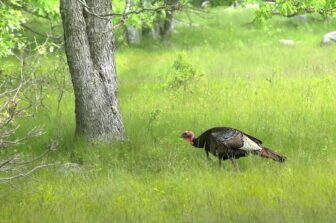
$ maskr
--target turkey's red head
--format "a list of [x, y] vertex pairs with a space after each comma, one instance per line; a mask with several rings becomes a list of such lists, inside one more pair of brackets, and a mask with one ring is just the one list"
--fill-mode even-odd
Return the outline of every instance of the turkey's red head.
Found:
[[186, 131], [181, 134], [181, 138], [183, 138], [187, 140], [192, 144], [193, 144], [193, 140], [195, 136], [193, 132], [192, 131], [188, 131], [188, 130]]

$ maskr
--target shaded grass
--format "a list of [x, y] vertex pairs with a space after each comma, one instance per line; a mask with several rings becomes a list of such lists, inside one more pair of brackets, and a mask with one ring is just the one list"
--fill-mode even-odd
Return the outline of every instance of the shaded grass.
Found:
[[[22, 192], [1, 184], [0, 222], [210, 222], [333, 222], [336, 214], [335, 141], [336, 135], [335, 70], [334, 47], [320, 48], [317, 40], [332, 25], [318, 22], [297, 29], [287, 25], [287, 21], [276, 19], [271, 22], [282, 30], [276, 31], [253, 28], [245, 24], [252, 19], [250, 12], [229, 13], [221, 9], [216, 9], [205, 19], [195, 18], [204, 28], [181, 28], [172, 38], [160, 43], [120, 49], [117, 55], [117, 63], [120, 87], [120, 101], [123, 118], [130, 141], [124, 143], [92, 145], [82, 140], [74, 140], [74, 98], [70, 92], [65, 94], [60, 115], [55, 112], [56, 104], [56, 93], [51, 91], [48, 100], [49, 110], [42, 110], [34, 120], [22, 120], [23, 131], [36, 124], [44, 124], [49, 134], [16, 149], [36, 153], [44, 148], [50, 139], [58, 135], [62, 139], [59, 151], [50, 158], [50, 162], [80, 160], [84, 163], [81, 172], [63, 172], [57, 167], [44, 170], [35, 174], [33, 179], [17, 182], [17, 186]], [[219, 169], [215, 158], [207, 162], [203, 151], [194, 149], [177, 137], [186, 129], [194, 130], [198, 134], [212, 126], [228, 126], [235, 127], [262, 139], [265, 145], [288, 156], [288, 160], [284, 165], [256, 157], [250, 157], [239, 160], [242, 173], [236, 175], [230, 163], [225, 162], [223, 169]], [[205, 75], [198, 83], [191, 83], [192, 92], [170, 91], [163, 87], [167, 78], [172, 72], [172, 64], [181, 50], [185, 51], [191, 64]], [[285, 35], [301, 42], [294, 47], [279, 46], [277, 41]]]

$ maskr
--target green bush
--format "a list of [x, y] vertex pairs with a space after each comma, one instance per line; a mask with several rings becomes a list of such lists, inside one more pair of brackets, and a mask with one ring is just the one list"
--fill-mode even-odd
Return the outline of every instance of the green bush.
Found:
[[203, 1], [206, 1], [204, 0], [191, 0], [190, 2], [193, 6], [200, 7]]
[[[234, 0], [209, 0], [210, 1], [210, 5], [213, 7], [220, 6], [227, 6], [231, 5], [236, 1]], [[194, 6], [199, 7], [203, 4], [201, 3], [208, 0], [192, 0], [191, 0], [190, 3]]]
[[181, 53], [179, 54], [178, 54], [177, 58], [174, 62], [172, 68], [173, 68], [173, 72], [169, 75], [167, 83], [167, 88], [170, 89], [175, 90], [182, 89], [185, 91], [191, 91], [190, 86], [194, 83], [202, 76], [187, 59], [187, 58], [185, 53]]
[[212, 7], [221, 6], [228, 6], [232, 5], [235, 1], [236, 0], [210, 0], [210, 4]]

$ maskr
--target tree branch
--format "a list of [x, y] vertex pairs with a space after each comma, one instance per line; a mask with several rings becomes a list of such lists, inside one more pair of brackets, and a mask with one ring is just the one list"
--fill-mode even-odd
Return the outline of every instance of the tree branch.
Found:
[[50, 38], [56, 40], [60, 40], [61, 38], [61, 36], [57, 37], [51, 36], [48, 34], [43, 34], [35, 30], [34, 30], [31, 28], [23, 24], [21, 24], [22, 27], [28, 30], [33, 33], [45, 38]]
[[120, 23], [114, 26], [113, 25], [113, 29], [117, 28], [121, 26], [125, 23], [128, 18], [129, 8], [130, 10], [131, 4], [131, 0], [126, 0], [126, 2], [123, 14], [121, 15], [121, 19]]
[[[2, 140], [5, 138], [2, 136], [0, 137], [1, 141], [0, 142], [0, 150], [2, 149], [6, 149], [8, 146], [20, 144], [22, 142], [34, 137], [40, 136], [44, 133], [42, 128], [35, 127], [32, 129], [23, 137], [10, 141]], [[14, 133], [13, 131], [12, 133]]]
[[53, 164], [44, 164], [37, 166], [30, 170], [26, 172], [20, 173], [20, 174], [9, 177], [0, 178], [0, 183], [7, 183], [7, 181], [15, 180], [16, 179], [25, 177], [31, 174], [37, 170], [43, 168], [51, 166], [58, 165], [55, 163]]
[[131, 6], [131, 0], [126, 0], [126, 4], [123, 13], [115, 13], [103, 14], [99, 15], [93, 12], [92, 8], [88, 6], [85, 0], [76, 0], [79, 1], [81, 3], [84, 8], [85, 11], [90, 14], [102, 19], [111, 19], [108, 17], [119, 16], [123, 18], [121, 19], [127, 19], [128, 15], [135, 14], [139, 14], [145, 12], [159, 12], [165, 10], [171, 11], [180, 9], [181, 7], [182, 6], [177, 4], [175, 5], [170, 5], [160, 6], [156, 8], [143, 8], [139, 10], [131, 11], [129, 11], [129, 10]]
[[86, 13], [87, 12], [89, 14], [90, 14], [98, 18], [105, 20], [109, 20], [111, 18], [107, 18], [103, 16], [97, 14], [91, 10], [92, 8], [88, 6], [85, 0], [78, 0], [78, 3], [79, 1], [82, 5]]
[[125, 8], [121, 19], [121, 20], [123, 24], [126, 20], [128, 16], [129, 10], [131, 6], [131, 0], [126, 0]]
[[15, 165], [24, 165], [35, 162], [35, 161], [40, 159], [47, 155], [51, 152], [55, 151], [58, 146], [59, 146], [59, 142], [57, 141], [48, 145], [48, 149], [40, 155], [31, 160], [23, 162], [18, 163]]
[[[172, 5], [168, 6], [162, 6], [155, 8], [143, 8], [139, 10], [134, 11], [130, 11], [124, 14], [122, 13], [114, 13], [102, 15], [105, 17], [112, 16], [121, 16], [126, 18], [127, 19], [129, 15], [135, 14], [133, 15], [140, 14], [146, 12], [155, 12], [168, 11], [172, 11], [177, 10], [181, 8], [181, 6], [177, 5]], [[125, 23], [125, 21], [121, 21], [121, 22], [114, 26], [113, 25], [113, 29], [119, 28], [119, 27]]]
[[21, 10], [27, 13], [35, 16], [41, 18], [49, 20], [50, 19], [49, 16], [44, 16], [37, 13], [29, 9], [23, 5], [19, 5], [10, 3], [10, 2], [7, 1], [3, 4], [7, 5], [7, 6], [17, 10]]
[[318, 13], [322, 15], [326, 13], [330, 13], [332, 14], [336, 12], [336, 8], [332, 8], [326, 9], [315, 10], [314, 8], [306, 8], [306, 9], [289, 14], [286, 15], [279, 12], [275, 12], [271, 13], [274, 15], [278, 15], [283, 16], [288, 18], [304, 14], [317, 13]]
[[[165, 6], [160, 6], [156, 8], [143, 8], [139, 10], [131, 11], [130, 11], [126, 14], [127, 16], [133, 14], [139, 14], [145, 12], [159, 12], [164, 10], [171, 11], [177, 10], [182, 8], [182, 6], [180, 5], [167, 5]], [[109, 13], [111, 14], [106, 14], [100, 16], [106, 17], [113, 16], [124, 16], [124, 14], [122, 13]]]
[[0, 165], [0, 170], [2, 168], [13, 161], [14, 160], [15, 160], [17, 156], [16, 155], [11, 158], [2, 162]]

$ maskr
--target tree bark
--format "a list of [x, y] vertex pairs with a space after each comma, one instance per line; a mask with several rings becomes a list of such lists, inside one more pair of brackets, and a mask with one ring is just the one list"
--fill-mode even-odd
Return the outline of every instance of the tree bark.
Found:
[[[161, 17], [161, 13], [158, 14], [156, 28], [156, 33], [159, 34], [160, 37], [163, 38], [170, 35], [173, 32], [174, 28], [174, 23], [173, 23], [175, 15], [175, 10], [169, 9], [170, 10], [165, 10], [165, 12], [164, 17]], [[171, 7], [177, 4], [177, 0], [164, 0], [164, 2], [165, 6], [170, 8]]]
[[[82, 2], [78, 0], [61, 0], [60, 9], [63, 24], [65, 45], [65, 50], [70, 71], [75, 95], [76, 133], [77, 134], [85, 137], [91, 141], [107, 141], [123, 139], [125, 136], [124, 129], [118, 104], [117, 91], [117, 79], [114, 55], [114, 40], [111, 20], [102, 19], [86, 11]], [[86, 0], [90, 12], [99, 15], [112, 13], [112, 0]]]
[[[170, 35], [173, 31], [174, 27], [173, 21], [175, 16], [175, 10], [166, 10], [165, 15], [164, 23], [163, 27], [163, 31], [162, 36], [166, 36]], [[166, 6], [170, 6], [171, 7], [177, 4], [177, 0], [164, 0]]]

